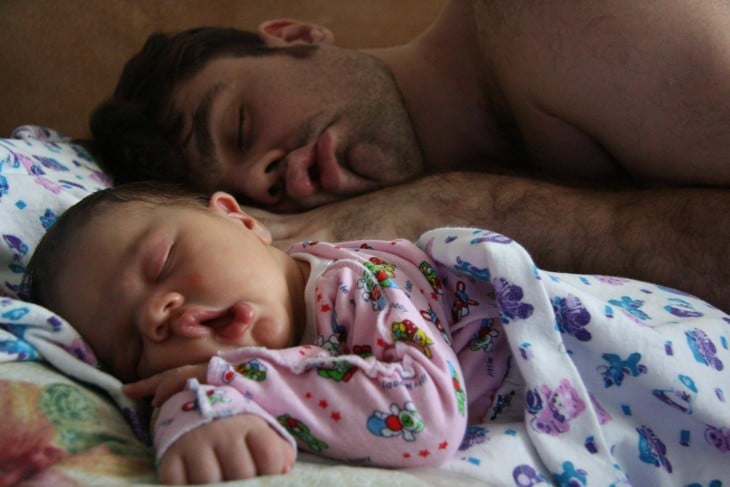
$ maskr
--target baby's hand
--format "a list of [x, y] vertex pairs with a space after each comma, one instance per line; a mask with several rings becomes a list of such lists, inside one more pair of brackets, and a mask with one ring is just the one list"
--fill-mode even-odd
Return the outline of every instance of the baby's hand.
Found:
[[293, 466], [296, 454], [288, 441], [283, 438], [260, 417], [252, 414], [241, 414], [234, 416], [218, 419], [187, 432], [172, 444], [162, 457], [158, 467], [158, 475], [161, 482], [169, 484], [208, 483], [250, 478], [255, 476], [287, 473]]
[[123, 386], [123, 391], [128, 397], [133, 398], [153, 397], [152, 403], [153, 407], [160, 407], [168, 398], [184, 389], [188, 378], [195, 378], [202, 383], [206, 382], [207, 369], [208, 367], [207, 362], [202, 364], [188, 365], [168, 370]]

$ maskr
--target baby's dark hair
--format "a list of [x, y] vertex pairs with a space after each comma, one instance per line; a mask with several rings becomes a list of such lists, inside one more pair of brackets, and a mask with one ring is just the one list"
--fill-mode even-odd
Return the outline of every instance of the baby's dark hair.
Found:
[[57, 274], [66, 253], [71, 251], [71, 245], [81, 229], [111, 207], [122, 204], [134, 202], [148, 203], [153, 206], [166, 205], [180, 205], [203, 208], [207, 207], [208, 196], [178, 184], [153, 181], [143, 181], [120, 185], [95, 192], [84, 198], [64, 212], [49, 229], [39, 243], [26, 269], [22, 286], [24, 299], [52, 309], [55, 289], [57, 282]]

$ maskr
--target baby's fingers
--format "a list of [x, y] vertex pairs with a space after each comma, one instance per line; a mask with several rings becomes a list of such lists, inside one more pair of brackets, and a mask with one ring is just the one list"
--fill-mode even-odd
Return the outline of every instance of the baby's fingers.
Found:
[[180, 391], [185, 387], [186, 383], [189, 378], [196, 378], [201, 382], [205, 382], [207, 370], [207, 364], [197, 364], [184, 366], [162, 372], [136, 382], [125, 385], [123, 390], [128, 396], [133, 398], [153, 396], [152, 405], [155, 407], [159, 407], [170, 397]]
[[161, 375], [158, 374], [145, 379], [123, 385], [123, 389], [124, 394], [131, 398], [140, 398], [153, 396], [155, 393], [162, 380]]
[[182, 485], [188, 483], [186, 472], [186, 466], [182, 457], [178, 456], [166, 455], [162, 460], [158, 466], [157, 471], [158, 476], [161, 483], [171, 485]]

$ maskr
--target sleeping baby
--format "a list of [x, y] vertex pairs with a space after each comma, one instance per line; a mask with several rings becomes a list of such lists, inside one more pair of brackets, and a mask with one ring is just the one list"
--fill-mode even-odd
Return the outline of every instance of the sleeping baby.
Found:
[[[577, 480], [583, 485], [688, 483], [701, 480], [702, 464], [718, 465], [728, 448], [729, 413], [723, 398], [730, 381], [722, 370], [728, 359], [724, 338], [729, 319], [723, 312], [693, 297], [668, 288], [616, 277], [571, 275], [539, 270], [523, 248], [506, 236], [473, 228], [442, 228], [427, 232], [417, 241], [302, 242], [284, 252], [272, 245], [268, 229], [241, 209], [233, 196], [219, 191], [209, 198], [163, 183], [131, 183], [93, 193], [64, 213], [45, 235], [31, 261], [26, 277], [33, 301], [58, 313], [79, 332], [108, 372], [125, 382], [124, 393], [133, 398], [149, 397], [156, 408], [152, 423], [160, 480], [170, 483], [201, 483], [288, 472], [293, 466], [298, 449], [353, 464], [392, 467], [439, 466], [476, 442], [480, 426], [522, 420], [535, 448], [507, 466], [516, 480], [527, 471], [542, 480], [565, 484]], [[79, 289], [72, 297], [61, 289]]]

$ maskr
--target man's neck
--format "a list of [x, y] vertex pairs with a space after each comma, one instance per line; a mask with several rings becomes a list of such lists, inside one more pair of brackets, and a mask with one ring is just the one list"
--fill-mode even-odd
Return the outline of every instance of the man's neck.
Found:
[[459, 1], [448, 3], [433, 24], [417, 38], [405, 45], [366, 51], [382, 60], [392, 71], [400, 88], [407, 109], [411, 117], [426, 160], [426, 171], [431, 172], [464, 169], [483, 169], [487, 158], [501, 153], [503, 149], [495, 127], [492, 107], [488, 97], [490, 83], [484, 69], [478, 45], [478, 38], [470, 3]]

